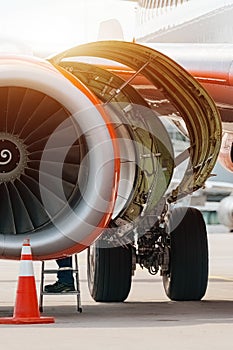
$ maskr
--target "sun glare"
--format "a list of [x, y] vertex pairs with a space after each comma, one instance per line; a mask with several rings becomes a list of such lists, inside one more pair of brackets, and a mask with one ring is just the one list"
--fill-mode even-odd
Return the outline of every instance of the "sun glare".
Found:
[[[129, 5], [127, 1], [113, 0], [68, 0], [64, 1], [60, 0], [41, 0], [40, 2], [28, 0], [10, 0], [1, 5], [0, 22], [0, 51], [9, 50], [14, 51], [14, 45], [16, 51], [25, 50], [36, 52], [43, 56], [45, 52], [51, 53], [68, 48], [68, 47], [82, 43], [98, 40], [98, 36], [100, 31], [101, 23], [111, 19], [117, 19], [121, 24], [128, 21], [127, 26], [123, 25], [125, 29], [124, 38], [128, 40], [129, 36], [132, 36], [133, 17], [125, 10], [125, 6]], [[134, 10], [130, 1], [130, 11]]]

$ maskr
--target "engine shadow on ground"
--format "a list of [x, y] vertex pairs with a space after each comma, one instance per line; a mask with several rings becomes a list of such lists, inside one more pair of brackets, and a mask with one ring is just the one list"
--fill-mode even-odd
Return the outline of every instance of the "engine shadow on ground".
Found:
[[[83, 313], [77, 313], [75, 305], [58, 305], [52, 306], [48, 304], [44, 306], [44, 311], [41, 316], [53, 316], [56, 322], [53, 327], [59, 326], [72, 328], [134, 328], [165, 327], [173, 327], [212, 324], [233, 324], [233, 301], [225, 301], [206, 300], [195, 302], [174, 302], [170, 301], [166, 302], [135, 302], [113, 303], [96, 303], [92, 305], [83, 305]], [[13, 312], [12, 307], [0, 307], [0, 317], [11, 317]]]

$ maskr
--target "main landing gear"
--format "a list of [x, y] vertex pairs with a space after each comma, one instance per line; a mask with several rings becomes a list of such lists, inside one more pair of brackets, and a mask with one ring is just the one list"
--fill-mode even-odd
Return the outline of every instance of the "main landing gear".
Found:
[[208, 252], [207, 235], [205, 223], [201, 213], [197, 209], [193, 208], [180, 207], [175, 209], [168, 215], [163, 223], [159, 222], [143, 235], [137, 239], [136, 244], [132, 245], [102, 248], [95, 244], [89, 248], [88, 255], [88, 282], [90, 291], [93, 299], [99, 302], [121, 302], [125, 300], [130, 292], [133, 261], [136, 251], [136, 262], [143, 268], [147, 268], [150, 273], [155, 275], [159, 271], [162, 276], [164, 288], [167, 296], [172, 300], [180, 301], [199, 300], [203, 297], [206, 291], [208, 279]]

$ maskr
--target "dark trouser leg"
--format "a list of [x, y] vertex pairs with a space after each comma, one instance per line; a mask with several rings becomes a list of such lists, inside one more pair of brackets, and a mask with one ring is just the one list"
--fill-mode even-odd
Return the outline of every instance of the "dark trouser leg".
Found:
[[[63, 270], [65, 271], [58, 271], [57, 275], [59, 282], [60, 282], [64, 284], [74, 284], [74, 280], [72, 271], [68, 270]], [[58, 264], [59, 268], [68, 267], [72, 267], [72, 256], [69, 257], [56, 260], [57, 264]]]

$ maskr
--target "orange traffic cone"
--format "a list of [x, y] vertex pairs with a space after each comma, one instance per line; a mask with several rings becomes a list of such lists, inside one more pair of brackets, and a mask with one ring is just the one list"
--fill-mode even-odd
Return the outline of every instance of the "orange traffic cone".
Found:
[[50, 323], [54, 323], [55, 321], [53, 317], [41, 317], [40, 315], [38, 303], [37, 298], [36, 287], [33, 268], [31, 249], [30, 243], [29, 239], [26, 239], [23, 244], [22, 248], [20, 265], [20, 269], [17, 289], [16, 300], [14, 310], [14, 314], [12, 318], [0, 318], [0, 324], [31, 324]]

